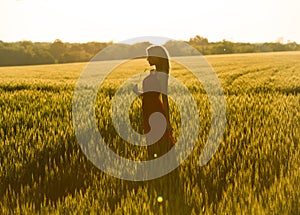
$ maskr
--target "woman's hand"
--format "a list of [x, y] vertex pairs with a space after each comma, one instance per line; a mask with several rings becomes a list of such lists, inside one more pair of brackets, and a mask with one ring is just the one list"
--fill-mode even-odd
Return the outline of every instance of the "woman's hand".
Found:
[[138, 92], [138, 86], [136, 83], [133, 88], [133, 92], [137, 95], [138, 95], [138, 96], [142, 94], [139, 90]]

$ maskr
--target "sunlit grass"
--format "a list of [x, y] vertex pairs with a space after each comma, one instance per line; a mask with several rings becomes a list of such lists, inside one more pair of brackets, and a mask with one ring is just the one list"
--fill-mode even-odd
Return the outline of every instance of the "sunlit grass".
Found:
[[[13, 67], [0, 67], [0, 214], [25, 214], [42, 213], [71, 214], [75, 213], [84, 214], [94, 213], [99, 214], [267, 214], [299, 214], [300, 192], [298, 188], [300, 184], [300, 94], [300, 52], [295, 52], [276, 53], [205, 56], [213, 67], [223, 86], [227, 105], [227, 123], [225, 133], [217, 152], [209, 163], [203, 167], [198, 167], [198, 160], [206, 141], [210, 127], [210, 106], [206, 95], [191, 73], [173, 61], [171, 75], [179, 79], [191, 90], [199, 109], [200, 128], [197, 144], [189, 157], [176, 171], [157, 179], [146, 182], [133, 182], [121, 180], [108, 175], [95, 168], [82, 152], [75, 136], [72, 121], [72, 101], [75, 84], [87, 63]], [[95, 106], [98, 116], [97, 120], [100, 131], [112, 149], [126, 157], [142, 159], [146, 152], [141, 148], [124, 144], [113, 129], [109, 114], [111, 98], [119, 86], [129, 77], [144, 71], [148, 66], [145, 60], [139, 59], [123, 63], [108, 76], [99, 92]], [[137, 100], [132, 107], [133, 126], [139, 127], [142, 123], [140, 101]], [[171, 100], [171, 121], [177, 135], [180, 131], [178, 112], [175, 105]], [[157, 196], [163, 196], [163, 202], [157, 202]]]

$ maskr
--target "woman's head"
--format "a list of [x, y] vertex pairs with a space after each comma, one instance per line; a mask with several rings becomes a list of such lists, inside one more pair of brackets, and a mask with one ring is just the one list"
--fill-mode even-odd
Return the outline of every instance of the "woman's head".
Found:
[[155, 65], [157, 70], [162, 70], [168, 72], [169, 72], [169, 56], [168, 51], [162, 46], [155, 45], [151, 46], [146, 49], [147, 55], [147, 59], [150, 65]]

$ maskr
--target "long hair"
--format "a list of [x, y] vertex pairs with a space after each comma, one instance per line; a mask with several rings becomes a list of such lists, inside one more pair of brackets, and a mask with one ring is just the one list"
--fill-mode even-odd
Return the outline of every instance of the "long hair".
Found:
[[147, 55], [148, 56], [150, 56], [157, 57], [158, 61], [156, 66], [158, 67], [168, 74], [170, 69], [169, 56], [169, 54], [165, 47], [157, 45], [152, 45], [146, 49]]

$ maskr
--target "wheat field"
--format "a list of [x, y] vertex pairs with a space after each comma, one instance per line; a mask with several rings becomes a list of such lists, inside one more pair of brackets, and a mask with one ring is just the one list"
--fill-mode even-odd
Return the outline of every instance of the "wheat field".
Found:
[[[226, 101], [226, 128], [218, 150], [209, 163], [201, 168], [197, 163], [207, 139], [211, 123], [210, 103], [202, 86], [187, 69], [173, 61], [171, 75], [179, 79], [190, 90], [199, 111], [200, 128], [197, 143], [188, 158], [173, 172], [153, 180], [136, 182], [119, 179], [109, 175], [96, 168], [86, 157], [77, 141], [72, 120], [72, 102], [75, 85], [87, 63], [9, 67], [0, 67], [0, 214], [171, 214], [300, 214], [300, 208], [300, 81], [300, 52], [279, 52], [275, 53], [216, 55], [205, 57], [214, 69], [222, 85]], [[144, 148], [133, 146], [122, 141], [111, 124], [110, 110], [112, 97], [120, 85], [129, 77], [142, 71], [148, 65], [145, 59], [136, 59], [122, 64], [113, 70], [106, 79], [98, 92], [95, 107], [99, 131], [111, 148], [120, 155], [132, 159], [142, 159], [146, 152]], [[131, 116], [131, 123], [138, 131], [142, 124], [141, 109], [141, 99], [133, 101]], [[180, 120], [177, 105], [170, 99], [171, 121], [176, 138], [180, 132]]]

